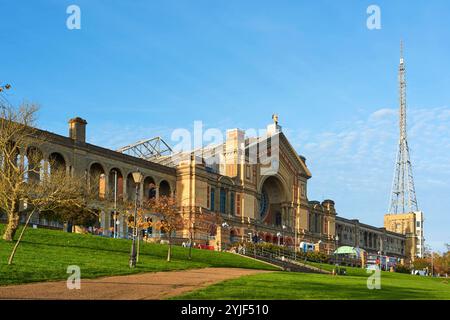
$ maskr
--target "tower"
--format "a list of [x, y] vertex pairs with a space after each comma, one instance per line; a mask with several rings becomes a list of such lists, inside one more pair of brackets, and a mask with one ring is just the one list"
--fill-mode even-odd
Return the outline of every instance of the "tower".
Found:
[[399, 83], [399, 102], [400, 106], [399, 115], [399, 123], [400, 133], [397, 158], [395, 168], [394, 178], [392, 186], [391, 198], [389, 212], [394, 214], [418, 211], [418, 207], [415, 190], [411, 163], [407, 138], [406, 121], [407, 110], [406, 107], [406, 92], [405, 65], [403, 55], [403, 43], [401, 43], [401, 54], [398, 77]]
[[384, 219], [384, 225], [387, 230], [399, 233], [405, 234], [407, 238], [406, 249], [405, 254], [412, 259], [417, 256], [422, 258], [424, 249], [423, 228], [423, 214], [418, 208], [415, 189], [407, 137], [407, 117], [406, 94], [405, 64], [403, 54], [403, 42], [401, 42], [400, 49], [400, 61], [398, 74], [399, 88], [399, 127], [400, 131], [397, 156], [391, 194], [389, 210]]

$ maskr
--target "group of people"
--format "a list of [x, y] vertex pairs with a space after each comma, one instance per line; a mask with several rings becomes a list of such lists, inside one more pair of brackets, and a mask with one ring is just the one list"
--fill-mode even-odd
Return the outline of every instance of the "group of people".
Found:
[[236, 253], [245, 255], [246, 251], [246, 249], [244, 245], [243, 247], [240, 243], [237, 247], [235, 246], [231, 247], [228, 251], [232, 253]]

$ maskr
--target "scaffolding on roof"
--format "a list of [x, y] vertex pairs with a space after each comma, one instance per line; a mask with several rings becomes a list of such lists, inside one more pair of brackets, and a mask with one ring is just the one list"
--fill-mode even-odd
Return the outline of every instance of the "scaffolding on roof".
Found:
[[167, 156], [171, 155], [172, 151], [171, 147], [160, 137], [154, 137], [154, 138], [142, 140], [132, 144], [128, 145], [117, 150], [117, 152], [123, 153], [132, 156], [140, 158], [147, 160], [152, 160], [155, 158]]

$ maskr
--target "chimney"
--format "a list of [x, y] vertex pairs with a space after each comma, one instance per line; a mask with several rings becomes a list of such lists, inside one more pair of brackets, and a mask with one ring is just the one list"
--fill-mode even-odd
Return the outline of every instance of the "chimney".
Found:
[[75, 117], [77, 118], [70, 119], [69, 122], [69, 137], [77, 142], [84, 143], [86, 142], [86, 127], [87, 121], [79, 117]]

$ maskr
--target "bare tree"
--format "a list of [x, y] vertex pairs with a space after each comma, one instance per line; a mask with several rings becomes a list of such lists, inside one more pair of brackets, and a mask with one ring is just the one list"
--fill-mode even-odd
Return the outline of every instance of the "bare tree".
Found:
[[49, 174], [45, 174], [42, 180], [38, 181], [29, 181], [24, 187], [24, 194], [20, 200], [26, 204], [28, 215], [27, 219], [18, 239], [15, 244], [8, 260], [8, 264], [11, 265], [18, 247], [22, 239], [26, 229], [32, 217], [36, 213], [51, 213], [54, 218], [58, 220], [67, 220], [71, 212], [75, 212], [76, 214], [85, 213], [89, 215], [93, 215], [95, 211], [89, 209], [86, 196], [84, 190], [86, 185], [84, 179], [68, 176], [64, 170], [56, 170]]
[[38, 156], [38, 152], [35, 152], [34, 144], [39, 138], [38, 130], [34, 129], [36, 112], [39, 109], [34, 105], [25, 104], [17, 108], [9, 106], [1, 105], [0, 122], [0, 206], [6, 214], [7, 218], [7, 225], [2, 238], [7, 241], [12, 241], [19, 225], [20, 218], [19, 209], [21, 202], [26, 196], [28, 189], [28, 180], [41, 175]]
[[38, 108], [31, 104], [24, 104], [17, 108], [7, 105], [1, 105], [0, 120], [0, 209], [7, 215], [7, 225], [2, 239], [12, 242], [19, 225], [21, 214], [29, 213], [28, 222], [36, 212], [43, 213], [52, 213], [59, 221], [77, 220], [74, 214], [80, 214], [85, 217], [94, 216], [99, 210], [109, 207], [108, 199], [99, 197], [95, 189], [99, 186], [88, 182], [84, 176], [79, 177], [66, 172], [66, 168], [49, 159], [44, 159], [41, 148], [48, 140], [46, 133], [37, 129], [35, 125]]

